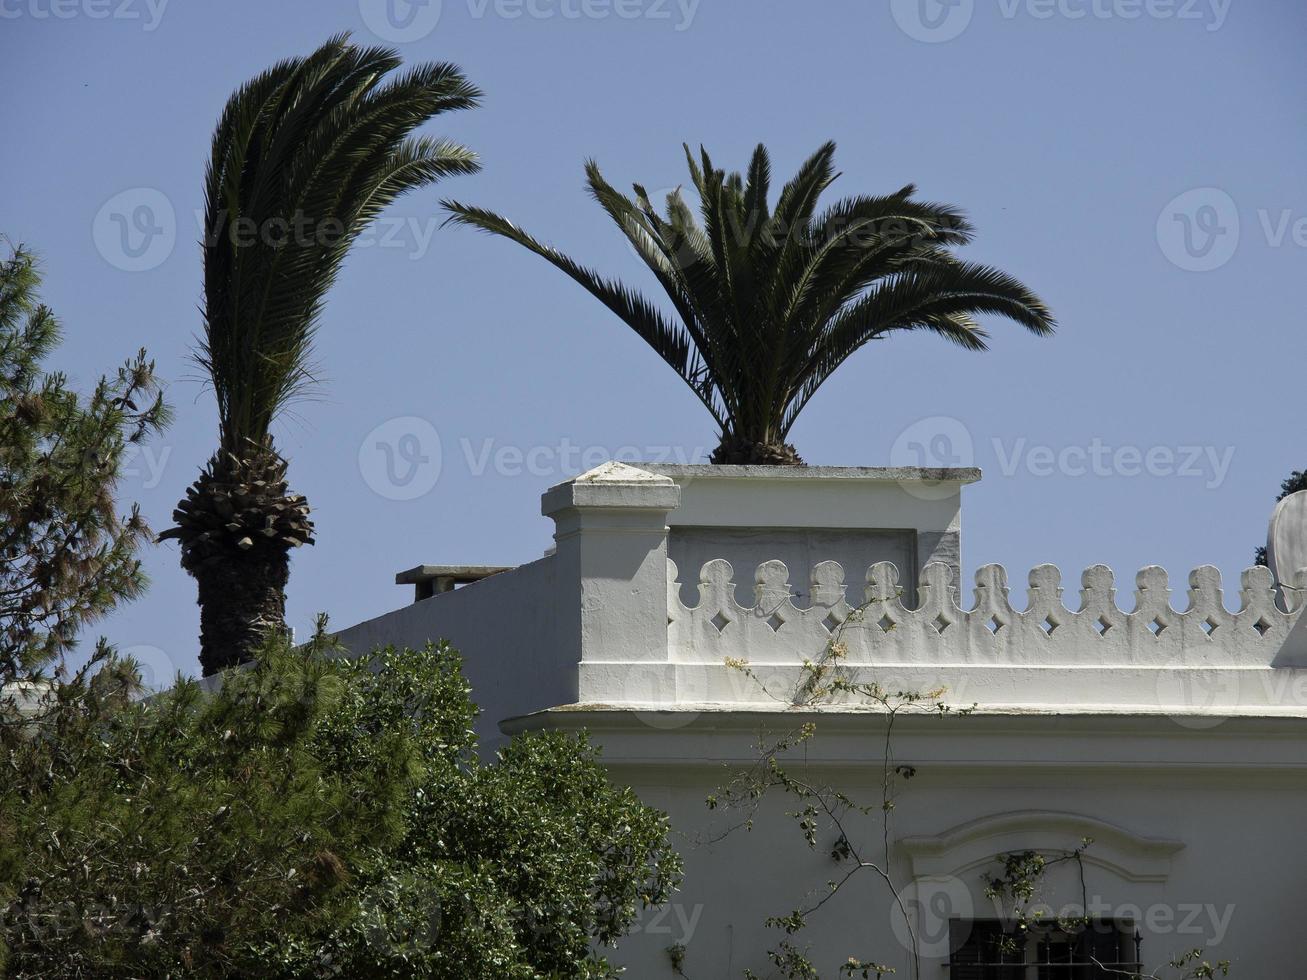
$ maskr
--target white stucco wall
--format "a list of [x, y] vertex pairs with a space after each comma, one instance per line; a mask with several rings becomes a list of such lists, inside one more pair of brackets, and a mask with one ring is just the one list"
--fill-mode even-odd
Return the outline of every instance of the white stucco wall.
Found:
[[[1175, 580], [1155, 566], [1121, 579], [1101, 565], [1067, 577], [1050, 565], [1030, 570], [1028, 606], [1013, 608], [1005, 569], [982, 565], [966, 595], [957, 580], [962, 487], [979, 474], [844, 470], [778, 473], [725, 467], [668, 467], [657, 473], [613, 463], [548, 491], [541, 507], [558, 525], [552, 557], [396, 610], [340, 634], [352, 652], [445, 637], [461, 649], [483, 715], [479, 726], [488, 749], [512, 732], [551, 727], [591, 730], [615, 779], [670, 814], [689, 874], [671, 909], [642, 921], [617, 958], [639, 979], [673, 976], [665, 947], [683, 942], [691, 980], [737, 976], [746, 967], [769, 976], [765, 952], [780, 936], [762, 925], [767, 916], [787, 913], [838, 873], [827, 837], [809, 852], [777, 797], [762, 808], [754, 828], [711, 843], [733, 816], [706, 810], [705, 797], [758, 756], [759, 732], [789, 730], [810, 717], [789, 705], [806, 659], [819, 656], [834, 634], [844, 643], [850, 675], [894, 691], [945, 688], [944, 701], [976, 710], [967, 717], [899, 719], [893, 759], [918, 771], [896, 799], [891, 836], [891, 872], [924, 917], [924, 977], [945, 979], [947, 918], [994, 917], [980, 877], [1006, 849], [1073, 850], [1084, 835], [1097, 838], [1086, 854], [1091, 913], [1138, 921], [1148, 967], [1196, 946], [1233, 963], [1236, 979], [1279, 980], [1300, 974], [1295, 907], [1303, 870], [1297, 838], [1307, 818], [1307, 620], [1302, 615], [1307, 573], [1251, 569], [1230, 584], [1206, 566]], [[869, 875], [815, 917], [802, 939], [815, 945], [826, 977], [850, 954], [878, 959], [910, 977], [903, 929], [896, 930], [889, 893]], [[803, 761], [812, 778], [879, 799], [884, 717], [847, 703], [822, 709]], [[860, 531], [905, 530], [913, 535], [921, 588], [913, 596], [895, 565], [846, 555], [842, 564], [794, 547], [796, 534], [842, 527]], [[720, 529], [725, 548], [743, 528], [745, 546], [692, 568], [670, 559], [678, 529]], [[1280, 555], [1302, 555], [1307, 530], [1280, 521], [1272, 531]], [[1044, 899], [1056, 907], [1079, 897], [1063, 866], [1049, 876]], [[769, 538], [798, 557], [799, 568], [764, 559]], [[728, 666], [730, 659], [748, 660], [757, 681]], [[881, 832], [874, 818], [860, 823], [870, 839]]]
[[489, 754], [505, 739], [498, 726], [502, 718], [537, 710], [544, 705], [570, 703], [577, 698], [575, 661], [560, 638], [563, 626], [554, 602], [558, 560], [553, 555], [512, 571], [410, 604], [337, 633], [337, 638], [352, 655], [364, 655], [382, 645], [419, 648], [429, 641], [448, 640], [463, 656], [464, 669], [482, 712], [475, 725], [483, 751]]
[[[914, 765], [918, 775], [898, 788], [892, 819], [892, 871], [920, 925], [924, 978], [947, 978], [948, 918], [994, 918], [982, 876], [999, 866], [982, 858], [1010, 850], [1072, 851], [1084, 835], [1096, 838], [1085, 854], [1088, 908], [1101, 918], [1134, 918], [1142, 935], [1145, 966], [1162, 966], [1178, 953], [1202, 946], [1210, 959], [1231, 959], [1235, 978], [1282, 980], [1300, 975], [1300, 941], [1293, 922], [1303, 872], [1296, 839], [1307, 816], [1307, 772], [1300, 724], [1238, 719], [1200, 729], [1172, 719], [983, 717], [917, 719], [901, 726], [893, 742], [895, 763]], [[729, 775], [756, 759], [755, 739], [766, 719], [663, 714], [632, 728], [627, 717], [550, 719], [565, 727], [585, 721], [604, 746], [613, 776], [670, 814], [687, 867], [686, 885], [666, 912], [646, 916], [615, 957], [637, 978], [672, 977], [666, 947], [678, 942], [688, 947], [686, 974], [694, 979], [739, 977], [745, 967], [770, 976], [765, 952], [784, 936], [763, 923], [819, 896], [844, 867], [830, 860], [834, 834], [825, 828], [811, 851], [786, 813], [794, 799], [776, 794], [761, 808], [753, 827], [710, 842], [742, 817], [739, 813], [708, 811], [704, 801]], [[884, 884], [867, 872], [811, 919], [802, 941], [813, 945], [824, 978], [851, 954], [895, 966], [899, 977], [911, 976], [906, 936]], [[818, 733], [792, 771], [879, 802], [883, 727], [877, 719], [817, 719]], [[1048, 875], [1040, 899], [1055, 909], [1083, 907], [1078, 877], [1065, 865]], [[849, 822], [864, 833], [858, 844], [879, 858], [877, 815]], [[948, 845], [947, 834], [959, 827], [960, 839]]]

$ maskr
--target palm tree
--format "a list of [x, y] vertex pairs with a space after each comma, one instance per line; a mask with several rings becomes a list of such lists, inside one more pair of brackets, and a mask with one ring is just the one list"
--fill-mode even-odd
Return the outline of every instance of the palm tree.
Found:
[[754, 151], [747, 177], [715, 169], [703, 148], [699, 163], [685, 146], [691, 179], [701, 203], [702, 226], [677, 191], [667, 195], [665, 215], [658, 215], [642, 185], [634, 185], [634, 200], [609, 186], [592, 160], [585, 165], [589, 191], [620, 229], [666, 292], [676, 315], [670, 315], [627, 286], [583, 266], [491, 211], [446, 201], [452, 220], [509, 238], [556, 265], [623, 320], [675, 370], [707, 408], [720, 428], [720, 443], [711, 460], [717, 463], [803, 464], [786, 437], [800, 412], [835, 369], [866, 343], [898, 330], [928, 329], [968, 349], [984, 350], [988, 336], [973, 318], [975, 314], [1002, 314], [1040, 335], [1052, 332], [1055, 322], [1047, 307], [1024, 284], [995, 269], [958, 260], [948, 249], [971, 241], [972, 227], [956, 207], [913, 200], [913, 185], [887, 196], [845, 198], [817, 214], [818, 197], [834, 180], [834, 143], [827, 143], [808, 159], [769, 210], [770, 157], [762, 144]]
[[174, 513], [175, 526], [160, 537], [180, 540], [182, 566], [196, 579], [201, 613], [201, 663], [206, 674], [250, 658], [271, 632], [283, 631], [290, 549], [314, 542], [306, 498], [288, 491], [287, 464], [275, 447], [270, 428], [290, 403], [313, 385], [312, 345], [326, 296], [356, 235], [400, 194], [450, 175], [476, 172], [476, 155], [455, 143], [411, 133], [438, 113], [477, 106], [480, 94], [452, 64], [426, 64], [387, 78], [402, 62], [393, 50], [357, 47], [340, 34], [307, 57], [284, 60], [240, 88], [228, 102], [215, 133], [205, 183], [203, 335], [195, 355], [213, 387], [219, 414], [218, 448]]

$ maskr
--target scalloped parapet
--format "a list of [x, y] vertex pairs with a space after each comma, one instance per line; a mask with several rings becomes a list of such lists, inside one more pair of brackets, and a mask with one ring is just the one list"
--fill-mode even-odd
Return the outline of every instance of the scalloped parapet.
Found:
[[[959, 606], [951, 568], [943, 564], [929, 564], [923, 571], [919, 603], [905, 606], [898, 568], [884, 561], [869, 567], [862, 582], [847, 583], [844, 569], [834, 561], [814, 565], [806, 584], [795, 586], [784, 563], [770, 560], [756, 567], [751, 605], [739, 603], [735, 571], [725, 559], [707, 562], [698, 574], [699, 603], [689, 607], [681, 601], [677, 568], [669, 561], [669, 645], [674, 661], [706, 663], [734, 657], [758, 664], [790, 664], [818, 656], [836, 633], [845, 648], [847, 664], [933, 664], [937, 665], [1231, 667], [1298, 666], [1307, 659], [1285, 654], [1303, 603], [1302, 592], [1285, 590], [1290, 609], [1279, 604], [1270, 570], [1259, 566], [1242, 572], [1238, 611], [1227, 610], [1219, 570], [1209, 565], [1191, 571], [1186, 592], [1174, 597], [1166, 570], [1153, 565], [1138, 571], [1129, 610], [1120, 607], [1113, 570], [1098, 564], [1081, 573], [1078, 602], [1067, 603], [1060, 569], [1049, 564], [1030, 571], [1027, 608], [1017, 610], [1010, 600], [1007, 571], [998, 564], [977, 569], [971, 608]], [[1307, 587], [1307, 568], [1295, 584]]]
[[[690, 712], [701, 710], [789, 711], [812, 678], [803, 665], [820, 657], [837, 634], [845, 667], [891, 692], [948, 692], [948, 703], [997, 713], [1166, 714], [1201, 727], [1233, 715], [1307, 718], [1307, 542], [1307, 496], [1289, 499], [1277, 511], [1270, 548], [1280, 579], [1268, 568], [1252, 568], [1224, 589], [1217, 569], [1200, 566], [1180, 585], [1158, 567], [1145, 568], [1123, 587], [1106, 566], [1091, 566], [1069, 585], [1051, 564], [1033, 569], [1018, 609], [1002, 566], [982, 566], [968, 597], [959, 586], [961, 488], [979, 477], [976, 471], [841, 470], [699, 466], [642, 468], [611, 462], [545, 492], [540, 508], [555, 524], [554, 548], [546, 558], [430, 597], [340, 634], [347, 649], [367, 650], [384, 643], [415, 645], [443, 636], [465, 653], [465, 668], [495, 720], [562, 705], [621, 706]], [[851, 701], [817, 708], [866, 709], [841, 685], [834, 693]], [[683, 557], [684, 582], [674, 563]]]

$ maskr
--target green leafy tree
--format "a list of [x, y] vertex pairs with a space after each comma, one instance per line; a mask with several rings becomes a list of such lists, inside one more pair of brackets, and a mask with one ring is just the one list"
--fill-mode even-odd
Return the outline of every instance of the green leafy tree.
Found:
[[150, 531], [135, 505], [126, 515], [119, 514], [116, 495], [127, 451], [166, 425], [169, 416], [153, 366], [143, 350], [114, 374], [101, 378], [88, 398], [71, 389], [65, 375], [43, 366], [60, 341], [60, 327], [52, 311], [37, 300], [41, 277], [32, 253], [19, 246], [0, 265], [0, 686], [30, 680], [72, 648], [80, 630], [126, 600], [136, 597], [146, 584], [136, 550], [150, 538]]
[[669, 845], [666, 817], [642, 805], [630, 790], [612, 787], [586, 739], [552, 732], [519, 736], [489, 764], [478, 760], [473, 725], [476, 712], [456, 653], [443, 644], [417, 651], [385, 649], [364, 660], [329, 659], [323, 629], [303, 650], [267, 646], [250, 669], [227, 672], [212, 694], [191, 680], [145, 702], [129, 700], [130, 670], [114, 659], [51, 690], [36, 718], [2, 729], [5, 779], [0, 785], [0, 974], [18, 977], [165, 976], [293, 978], [354, 977], [597, 980], [614, 974], [596, 948], [618, 942], [642, 907], [663, 904], [679, 880], [679, 859]]
[[785, 440], [799, 414], [834, 371], [864, 344], [900, 330], [929, 330], [970, 350], [984, 350], [987, 335], [973, 318], [979, 313], [1008, 317], [1037, 334], [1051, 333], [1055, 321], [1044, 303], [1019, 281], [995, 269], [959, 260], [951, 250], [972, 240], [972, 228], [958, 208], [915, 200], [913, 185], [886, 196], [855, 196], [817, 212], [819, 196], [834, 182], [834, 143], [824, 144], [781, 191], [773, 210], [769, 205], [770, 162], [765, 146], [756, 147], [746, 176], [716, 169], [705, 150], [698, 162], [685, 147], [691, 180], [700, 200], [701, 226], [677, 189], [667, 197], [665, 214], [659, 215], [642, 185], [634, 185], [634, 199], [609, 186], [592, 160], [585, 163], [589, 191], [655, 276], [673, 306], [671, 315], [619, 281], [608, 279], [531, 236], [504, 217], [481, 208], [446, 201], [453, 220], [511, 239], [549, 261], [587, 290], [638, 334], [676, 371], [711, 413], [722, 434], [713, 462], [799, 464], [803, 461]]
[[438, 113], [476, 106], [480, 94], [452, 64], [424, 64], [388, 79], [402, 62], [393, 50], [357, 47], [339, 35], [308, 56], [283, 61], [240, 88], [230, 99], [215, 132], [205, 183], [203, 337], [196, 356], [213, 387], [219, 414], [219, 447], [174, 514], [176, 526], [162, 535], [180, 540], [182, 566], [196, 579], [201, 613], [201, 662], [205, 673], [247, 660], [268, 634], [282, 631], [290, 550], [314, 540], [307, 501], [287, 488], [287, 462], [275, 448], [271, 427], [291, 402], [313, 386], [312, 344], [328, 292], [355, 237], [400, 195], [449, 175], [473, 173], [478, 167], [472, 151], [448, 141], [411, 133]]

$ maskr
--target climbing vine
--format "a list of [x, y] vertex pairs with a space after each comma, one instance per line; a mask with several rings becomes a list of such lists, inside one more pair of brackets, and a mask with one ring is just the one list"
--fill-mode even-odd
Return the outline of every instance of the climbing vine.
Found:
[[[804, 659], [799, 679], [788, 699], [772, 694], [749, 661], [728, 657], [726, 665], [751, 680], [767, 696], [796, 711], [841, 705], [873, 710], [883, 721], [876, 752], [881, 765], [878, 797], [866, 802], [832, 785], [808, 777], [805, 767], [791, 768], [787, 760], [805, 752], [818, 730], [810, 720], [777, 737], [759, 739], [756, 761], [736, 774], [705, 800], [709, 809], [740, 815], [708, 844], [740, 831], [750, 832], [764, 799], [778, 791], [791, 801], [784, 815], [793, 821], [808, 850], [825, 852], [839, 870], [817, 893], [810, 893], [789, 911], [766, 918], [766, 926], [782, 934], [766, 954], [774, 970], [771, 976], [794, 980], [820, 980], [813, 949], [800, 938], [811, 917], [835, 900], [855, 878], [870, 876], [884, 886], [908, 934], [909, 974], [912, 980], [922, 980], [920, 944], [905, 895], [908, 885], [895, 877], [891, 860], [893, 819], [898, 794], [918, 774], [914, 766], [896, 764], [893, 752], [896, 721], [906, 714], [968, 716], [979, 706], [949, 704], [945, 687], [924, 691], [895, 690], [865, 678], [849, 667], [845, 631], [865, 626], [867, 611], [884, 600], [871, 596], [838, 624], [817, 657]], [[997, 856], [998, 870], [983, 877], [986, 896], [1001, 910], [1012, 931], [1002, 940], [1016, 949], [1018, 935], [1042, 924], [1042, 910], [1032, 908], [1042, 880], [1052, 865], [1075, 863], [1085, 893], [1083, 854], [1094, 843], [1087, 837], [1074, 849], [1059, 854], [1030, 850]], [[1205, 980], [1229, 975], [1229, 961], [1209, 962], [1201, 948], [1182, 953], [1166, 965], [1177, 973], [1166, 980]], [[860, 980], [882, 980], [898, 971], [868, 953], [849, 955], [838, 968], [839, 977]], [[675, 975], [688, 979], [692, 950], [680, 943], [667, 950]], [[1162, 968], [1149, 972], [1119, 970], [1100, 963], [1105, 972], [1134, 980], [1163, 980]], [[1058, 917], [1056, 926], [1069, 934], [1092, 925], [1088, 916]], [[879, 821], [879, 833], [860, 834], [866, 821]], [[744, 980], [762, 980], [752, 969], [743, 970]], [[869, 848], [854, 843], [866, 837], [875, 840]], [[882, 622], [877, 628], [894, 629]]]

